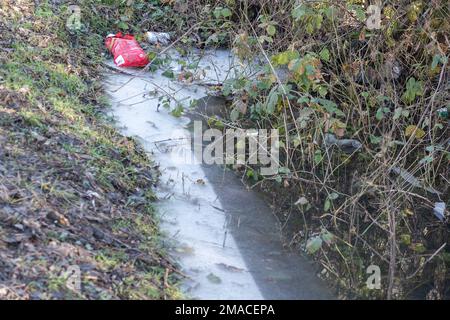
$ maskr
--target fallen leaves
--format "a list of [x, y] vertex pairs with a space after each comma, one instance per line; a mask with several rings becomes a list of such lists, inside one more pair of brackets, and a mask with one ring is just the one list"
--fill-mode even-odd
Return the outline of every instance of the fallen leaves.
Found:
[[409, 125], [405, 130], [405, 136], [408, 137], [414, 136], [417, 139], [422, 139], [425, 135], [425, 131], [422, 129], [414, 125]]
[[0, 185], [0, 202], [7, 203], [10, 201], [10, 193], [8, 189], [4, 185]]
[[47, 218], [48, 218], [53, 221], [53, 222], [58, 223], [64, 226], [70, 226], [70, 223], [68, 219], [62, 214], [56, 211], [51, 211], [47, 214]]
[[295, 205], [305, 205], [309, 203], [309, 202], [306, 197], [303, 196], [299, 198], [295, 203]]

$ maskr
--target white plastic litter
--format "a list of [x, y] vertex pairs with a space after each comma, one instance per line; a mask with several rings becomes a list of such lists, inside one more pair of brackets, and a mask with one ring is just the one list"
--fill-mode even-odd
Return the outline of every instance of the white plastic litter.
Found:
[[441, 221], [443, 221], [445, 217], [445, 210], [446, 206], [445, 202], [436, 202], [433, 211], [435, 216]]
[[359, 150], [362, 148], [362, 144], [358, 140], [352, 139], [337, 139], [335, 135], [327, 133], [324, 138], [324, 142], [325, 146], [330, 147], [334, 145], [338, 146], [339, 148], [345, 152], [345, 153], [350, 154]]
[[431, 187], [424, 186], [420, 181], [420, 180], [416, 178], [413, 174], [404, 169], [397, 167], [393, 167], [390, 172], [393, 172], [398, 175], [406, 182], [414, 187], [421, 188], [431, 193], [438, 195], [443, 194]]
[[150, 44], [159, 44], [165, 46], [169, 44], [170, 40], [170, 36], [168, 33], [158, 32], [152, 32], [148, 31], [150, 32], [146, 32], [147, 40]]

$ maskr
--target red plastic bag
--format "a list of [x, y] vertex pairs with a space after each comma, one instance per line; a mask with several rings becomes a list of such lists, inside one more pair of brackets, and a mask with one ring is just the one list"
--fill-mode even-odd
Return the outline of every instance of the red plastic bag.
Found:
[[116, 65], [122, 67], [142, 67], [148, 64], [149, 60], [144, 50], [140, 46], [139, 44], [132, 35], [123, 35], [120, 32], [115, 35], [110, 35], [106, 37], [105, 44], [112, 54]]

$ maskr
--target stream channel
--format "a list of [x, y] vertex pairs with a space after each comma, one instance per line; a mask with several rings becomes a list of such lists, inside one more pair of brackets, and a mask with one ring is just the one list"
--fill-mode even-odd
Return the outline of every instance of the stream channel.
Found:
[[[182, 282], [182, 289], [188, 298], [199, 299], [334, 299], [331, 290], [316, 276], [316, 268], [299, 252], [287, 249], [283, 245], [278, 221], [261, 193], [247, 188], [233, 171], [218, 165], [198, 164], [191, 160], [194, 154], [191, 148], [191, 119], [187, 116], [175, 117], [169, 112], [179, 104], [188, 106], [195, 100], [204, 108], [213, 110], [220, 108], [221, 100], [209, 95], [206, 87], [200, 83], [220, 83], [239, 72], [252, 76], [256, 71], [238, 64], [228, 50], [194, 51], [183, 58], [175, 51], [169, 52], [172, 58], [163, 70], [142, 73], [137, 69], [123, 69], [126, 73], [107, 71], [104, 78], [105, 88], [111, 103], [111, 115], [123, 135], [136, 137], [150, 156], [159, 166], [161, 176], [157, 194], [160, 200], [156, 204], [167, 249], [180, 265], [181, 271], [189, 277]], [[192, 72], [197, 79], [188, 84], [177, 77], [181, 70], [180, 61], [186, 66], [196, 66]], [[162, 106], [170, 95], [171, 108]], [[175, 77], [167, 77], [167, 70], [172, 71]], [[111, 60], [108, 65], [115, 67]]]

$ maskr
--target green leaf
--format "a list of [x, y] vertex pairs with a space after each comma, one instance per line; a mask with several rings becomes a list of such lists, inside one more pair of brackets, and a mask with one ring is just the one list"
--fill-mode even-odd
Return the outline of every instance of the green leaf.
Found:
[[437, 54], [433, 56], [433, 59], [431, 67], [432, 70], [436, 69], [440, 62], [443, 66], [444, 65], [448, 62], [448, 58], [446, 56], [442, 56], [438, 54]]
[[414, 243], [411, 245], [411, 249], [416, 252], [420, 254], [425, 252], [426, 250], [425, 246], [421, 243]]
[[327, 198], [324, 203], [324, 210], [325, 212], [329, 211], [331, 207], [331, 203], [330, 199]]
[[360, 5], [356, 5], [356, 4], [354, 5], [350, 5], [351, 9], [353, 9], [358, 20], [362, 22], [366, 21], [366, 14], [362, 6]]
[[321, 163], [323, 159], [323, 156], [321, 150], [316, 150], [314, 154], [314, 163], [317, 165]]
[[299, 55], [298, 51], [288, 50], [273, 56], [272, 55], [271, 62], [277, 65], [285, 65], [289, 63], [291, 61], [298, 58], [300, 56]]
[[422, 96], [424, 91], [423, 86], [423, 82], [421, 81], [417, 81], [414, 77], [410, 77], [412, 78], [409, 78], [406, 85], [406, 89], [403, 95], [402, 96], [403, 101], [409, 104], [415, 101], [416, 97], [418, 96]]
[[336, 200], [339, 196], [340, 195], [334, 192], [332, 193], [327, 197], [331, 200]]
[[375, 116], [377, 120], [381, 121], [384, 117], [384, 113], [383, 108], [379, 108], [377, 111]]
[[336, 114], [336, 116], [345, 116], [345, 114], [339, 109], [338, 108], [336, 103], [330, 100], [324, 99], [317, 99], [317, 102], [326, 109], [326, 111], [332, 115], [332, 114]]
[[213, 12], [214, 17], [217, 19], [219, 19], [221, 17], [222, 13], [222, 7], [217, 7]]
[[117, 23], [117, 27], [124, 30], [127, 30], [129, 27], [127, 23], [123, 21], [121, 21]]
[[299, 20], [304, 16], [305, 16], [307, 12], [307, 8], [304, 4], [300, 4], [300, 5], [293, 9], [292, 14], [292, 15], [295, 20]]
[[235, 122], [236, 121], [239, 119], [240, 113], [239, 108], [235, 107], [236, 108], [233, 108], [230, 114], [230, 117], [231, 121]]
[[335, 240], [335, 236], [327, 230], [325, 229], [323, 229], [321, 235], [322, 240], [327, 244], [329, 245]]
[[258, 37], [258, 41], [261, 43], [267, 42], [268, 43], [272, 43], [273, 41], [273, 39], [272, 38], [267, 36], [262, 35]]
[[308, 34], [312, 34], [314, 31], [314, 25], [311, 23], [307, 23], [305, 27], [305, 29]]
[[328, 89], [324, 86], [319, 86], [317, 90], [317, 91], [321, 97], [325, 97], [327, 95], [328, 91]]
[[404, 234], [400, 235], [400, 242], [405, 245], [410, 245], [411, 243], [411, 235], [409, 234]]
[[182, 105], [180, 104], [170, 112], [172, 116], [176, 117], [180, 117], [183, 113], [184, 109]]
[[310, 101], [309, 97], [305, 96], [301, 96], [297, 101], [297, 103], [301, 104], [302, 103], [309, 103]]
[[167, 70], [163, 72], [162, 75], [168, 78], [173, 79], [174, 79], [174, 72], [171, 70]]
[[330, 61], [330, 53], [328, 49], [327, 48], [323, 48], [320, 52], [319, 55], [322, 60], [328, 62]]
[[266, 30], [267, 32], [270, 36], [274, 36], [276, 32], [276, 29], [274, 25], [269, 25]]
[[327, 18], [332, 21], [336, 18], [337, 14], [336, 9], [334, 6], [330, 6], [326, 8], [325, 8], [324, 12]]
[[431, 69], [435, 69], [438, 65], [440, 61], [441, 57], [439, 54], [435, 54], [437, 55], [434, 55], [431, 67]]
[[221, 11], [221, 15], [226, 18], [231, 16], [232, 14], [231, 10], [228, 8], [223, 8]]
[[426, 156], [420, 160], [419, 163], [420, 165], [424, 164], [428, 164], [433, 162], [434, 159], [433, 156]]
[[323, 20], [323, 16], [319, 14], [320, 15], [315, 15], [314, 23], [315, 23], [314, 25], [315, 29], [319, 30], [321, 28]]
[[400, 118], [402, 114], [403, 108], [401, 107], [399, 107], [395, 109], [394, 113], [393, 120], [396, 120]]
[[321, 237], [320, 236], [316, 236], [309, 239], [306, 245], [306, 249], [309, 254], [313, 254], [319, 250], [322, 246], [323, 241]]
[[285, 175], [290, 173], [291, 172], [289, 168], [285, 167], [281, 167], [278, 169], [278, 173], [282, 174], [286, 174]]
[[371, 144], [375, 144], [375, 145], [380, 143], [382, 141], [382, 137], [380, 136], [370, 135], [370, 142]]
[[339, 196], [340, 195], [334, 192], [330, 194], [325, 201], [324, 206], [324, 211], [326, 212], [330, 210], [332, 202], [332, 200], [336, 200]]
[[269, 114], [273, 114], [273, 113], [278, 102], [278, 97], [279, 99], [278, 93], [276, 89], [276, 87], [274, 87], [269, 94], [267, 101], [266, 108], [266, 112]]

